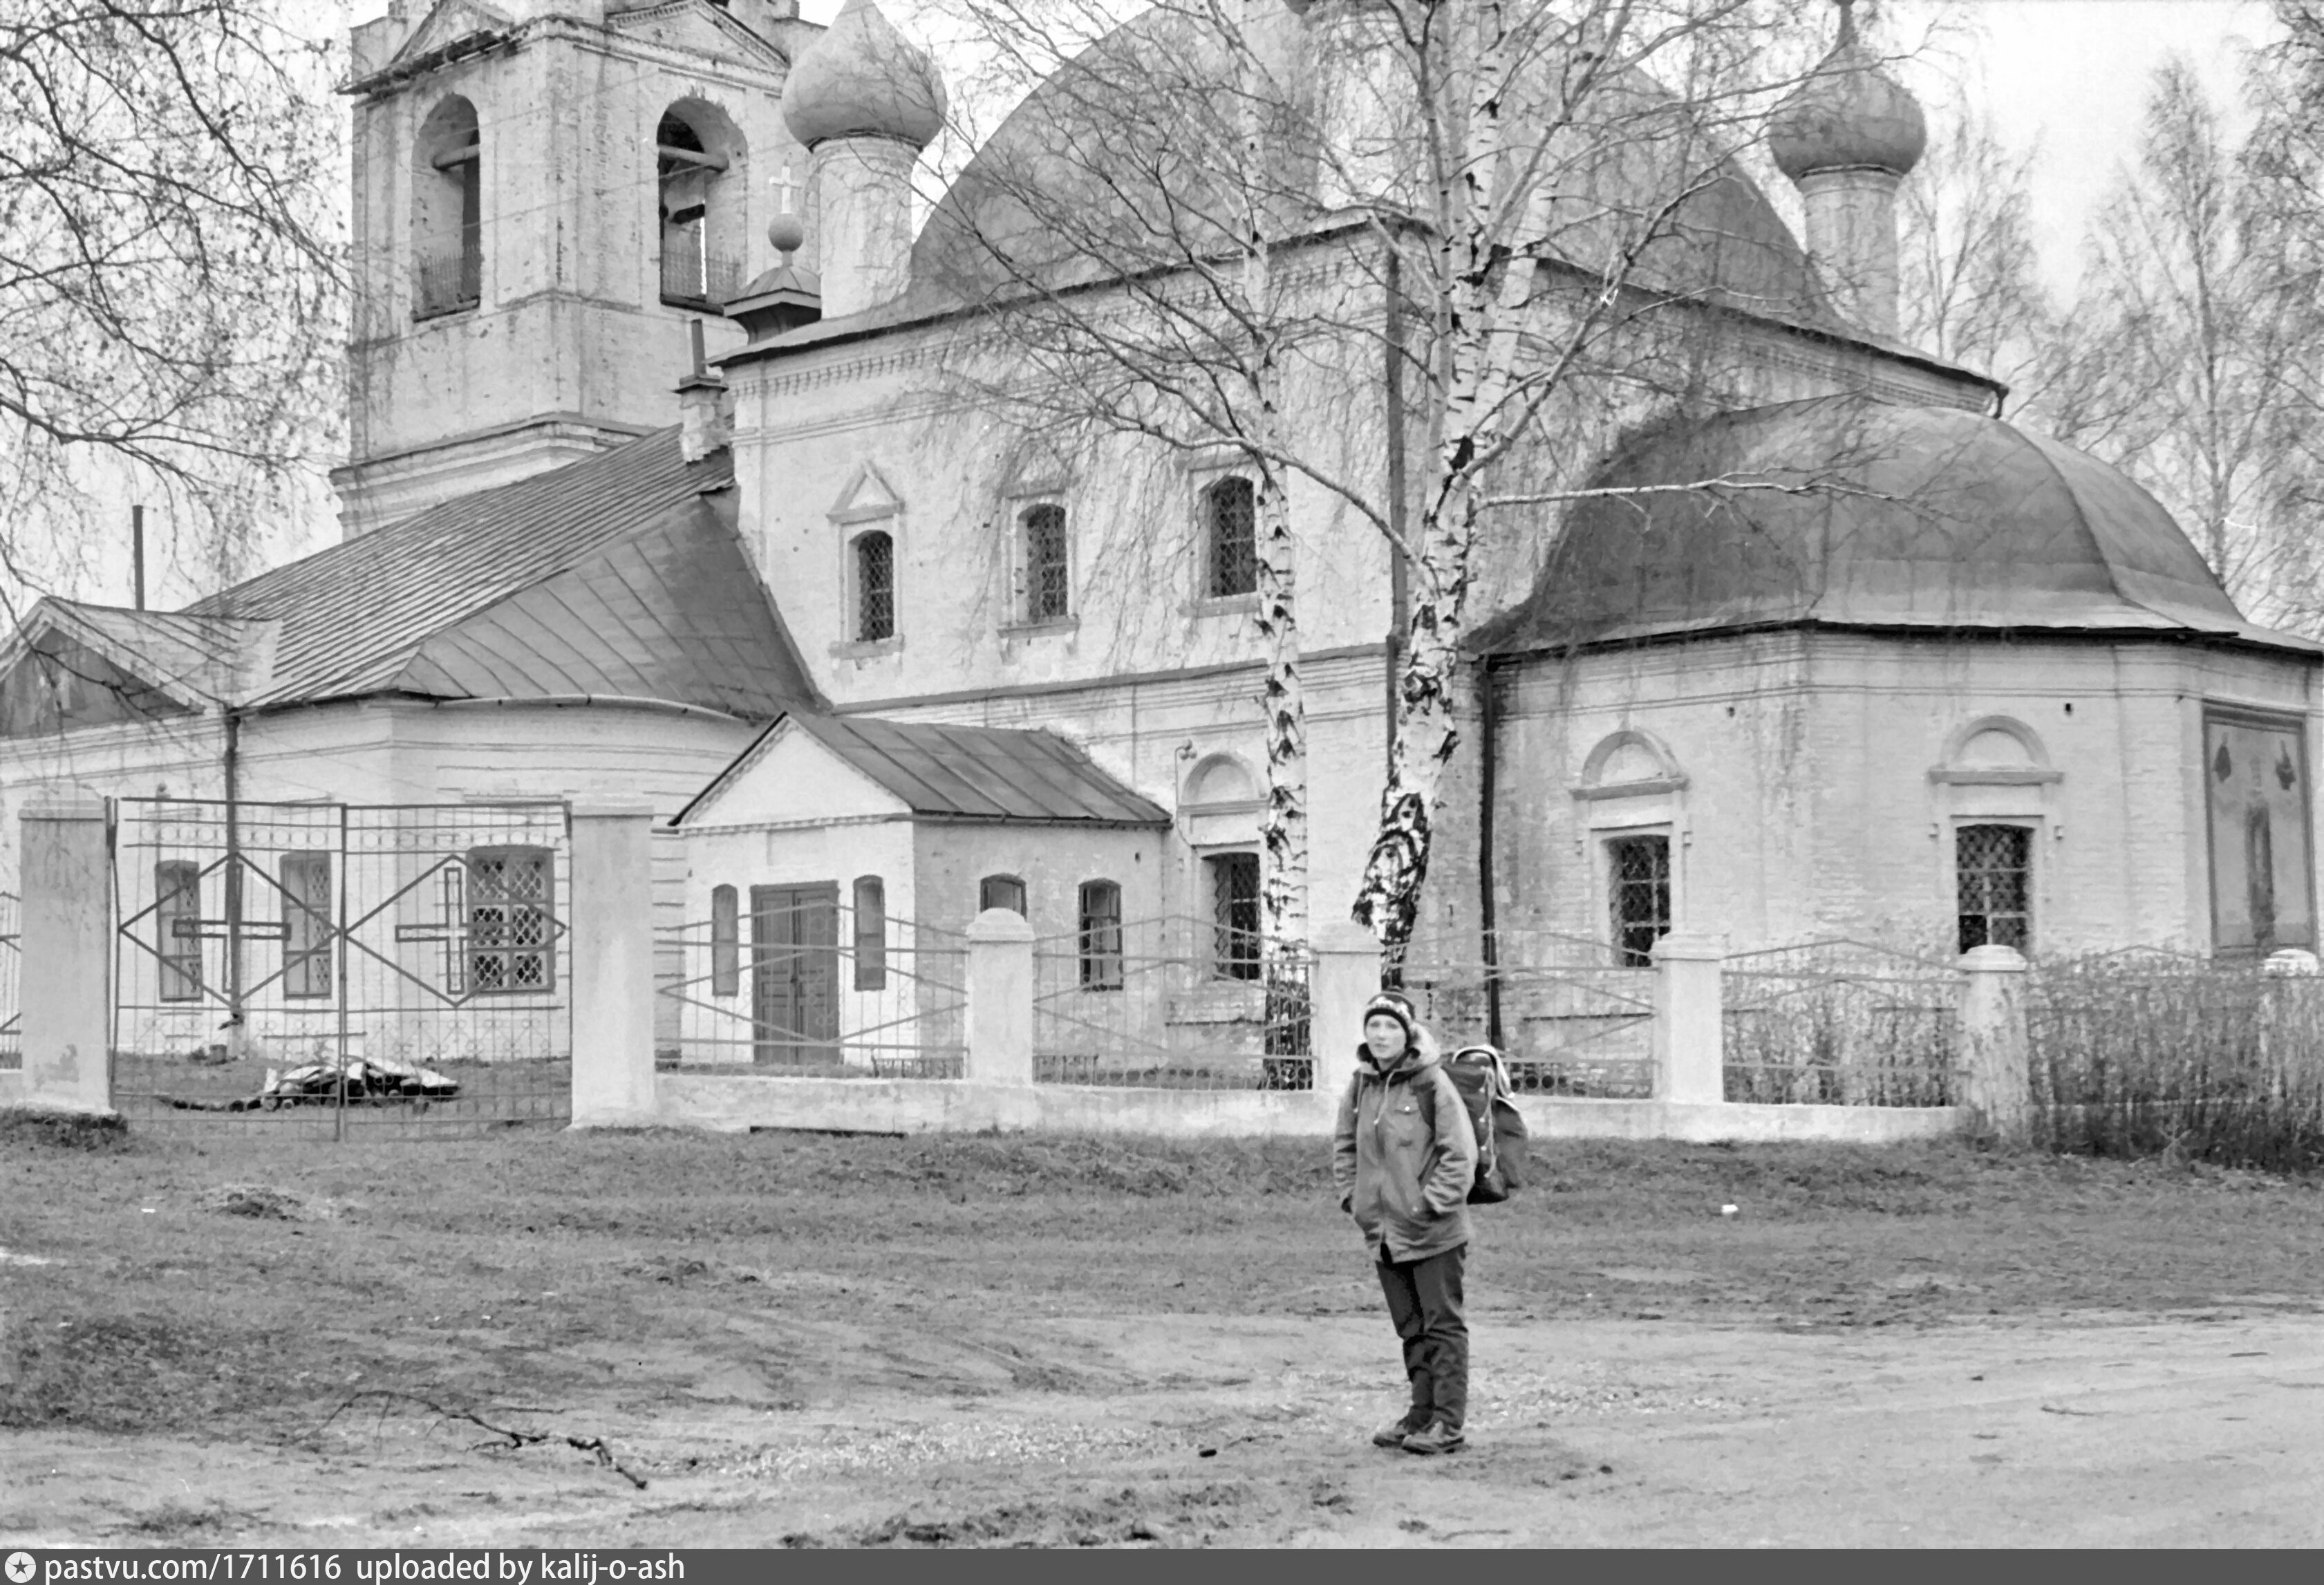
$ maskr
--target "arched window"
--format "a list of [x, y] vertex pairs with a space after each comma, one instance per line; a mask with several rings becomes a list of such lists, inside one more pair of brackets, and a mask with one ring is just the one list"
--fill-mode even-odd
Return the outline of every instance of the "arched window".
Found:
[[979, 911], [993, 908], [1005, 908], [1025, 916], [1027, 904], [1027, 888], [1021, 878], [1005, 873], [985, 876], [980, 881]]
[[482, 253], [480, 136], [475, 108], [466, 99], [454, 96], [438, 104], [424, 122], [416, 143], [413, 188], [414, 318], [426, 318], [475, 308], [480, 300]]
[[1123, 985], [1121, 891], [1119, 884], [1106, 880], [1084, 882], [1079, 889], [1079, 983], [1084, 990], [1119, 991]]
[[740, 931], [737, 888], [731, 885], [718, 885], [711, 892], [711, 991], [715, 996], [733, 996], [739, 993]]
[[886, 531], [875, 530], [861, 534], [854, 542], [854, 563], [856, 605], [856, 637], [859, 641], [877, 641], [895, 636], [894, 562], [892, 538]]
[[1024, 621], [1038, 622], [1060, 620], [1070, 614], [1069, 570], [1065, 511], [1061, 505], [1046, 502], [1028, 507], [1019, 517], [1025, 598]]
[[743, 143], [731, 119], [715, 106], [696, 98], [673, 104], [659, 119], [655, 136], [660, 248], [659, 297], [662, 303], [694, 309], [717, 309], [736, 294], [743, 281]]
[[886, 923], [884, 882], [879, 876], [858, 877], [853, 887], [853, 987], [857, 991], [884, 989]]
[[1202, 511], [1207, 561], [1206, 594], [1213, 598], [1255, 593], [1257, 585], [1255, 491], [1250, 479], [1234, 475], [1210, 484], [1202, 493]]

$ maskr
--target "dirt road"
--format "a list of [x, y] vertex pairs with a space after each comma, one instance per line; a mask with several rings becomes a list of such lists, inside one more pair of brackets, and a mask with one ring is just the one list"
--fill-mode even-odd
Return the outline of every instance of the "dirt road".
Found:
[[[1575, 1156], [1531, 1203], [1489, 1221], [1478, 1264], [1472, 1449], [1441, 1461], [1371, 1450], [1365, 1434], [1398, 1400], [1387, 1328], [1357, 1255], [1301, 1158], [1217, 1148], [643, 1138], [251, 1158], [224, 1148], [0, 1154], [0, 1538], [45, 1544], [1826, 1544], [2314, 1545], [2324, 1542], [2324, 1234], [2316, 1187], [2268, 1179], [1931, 1153], [1708, 1152], [1648, 1146]], [[481, 1422], [546, 1440], [497, 1447]], [[281, 1198], [247, 1210], [260, 1167]]]

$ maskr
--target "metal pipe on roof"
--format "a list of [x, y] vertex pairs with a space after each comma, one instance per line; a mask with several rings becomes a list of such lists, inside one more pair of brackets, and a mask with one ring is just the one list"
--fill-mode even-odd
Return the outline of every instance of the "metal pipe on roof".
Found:
[[570, 706], [599, 706], [638, 709], [702, 717], [746, 726], [758, 724], [747, 718], [709, 707], [646, 696], [586, 694], [512, 696], [444, 698], [432, 701], [439, 707], [451, 708], [496, 707], [540, 705]]

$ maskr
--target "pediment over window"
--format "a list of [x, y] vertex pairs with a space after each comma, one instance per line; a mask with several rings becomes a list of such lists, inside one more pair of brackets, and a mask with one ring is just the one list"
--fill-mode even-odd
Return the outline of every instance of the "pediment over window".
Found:
[[1688, 779], [1667, 746], [1653, 734], [1636, 729], [1623, 729], [1602, 739], [1586, 758], [1579, 781], [1571, 790], [1575, 797], [1582, 799], [1665, 795], [1684, 789]]
[[901, 499], [873, 465], [867, 463], [861, 465], [840, 493], [827, 514], [834, 522], [852, 523], [894, 516], [904, 509]]
[[468, 0], [442, 0], [408, 37], [391, 60], [391, 67], [406, 66], [459, 41], [482, 34], [503, 33], [512, 26], [512, 18], [492, 8]]
[[1975, 719], [1956, 729], [1948, 741], [1942, 760], [1928, 773], [1932, 783], [1956, 785], [2027, 786], [2061, 780], [2061, 773], [2051, 766], [2043, 742], [2030, 727], [2010, 716], [1990, 715]]

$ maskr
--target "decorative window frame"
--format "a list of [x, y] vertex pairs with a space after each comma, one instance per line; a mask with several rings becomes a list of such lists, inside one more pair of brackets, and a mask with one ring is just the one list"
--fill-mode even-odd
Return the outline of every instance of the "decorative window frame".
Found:
[[[1004, 493], [1001, 502], [1007, 554], [1008, 580], [1007, 617], [998, 626], [1004, 637], [1029, 638], [1072, 633], [1079, 629], [1083, 589], [1075, 513], [1067, 498], [1066, 482], [1061, 477], [1047, 476], [1024, 483]], [[1053, 505], [1064, 513], [1068, 610], [1061, 616], [1037, 618], [1030, 614], [1031, 567], [1025, 518], [1034, 508]]]
[[[1232, 751], [1216, 751], [1196, 757], [1180, 785], [1176, 818], [1185, 843], [1195, 850], [1247, 848], [1261, 842], [1261, 823], [1267, 806], [1264, 779], [1245, 755]], [[1231, 766], [1253, 791], [1250, 797], [1194, 801], [1186, 795], [1207, 779], [1213, 767]]]
[[[1930, 837], [1936, 846], [1935, 892], [1949, 940], [1955, 926], [1959, 901], [1958, 831], [1967, 825], [2013, 825], [2030, 828], [2029, 935], [2039, 951], [2058, 917], [2054, 881], [2058, 868], [2043, 856], [2050, 844], [2065, 837], [2065, 828], [2057, 813], [2063, 773], [2052, 766], [2043, 737], [2023, 720], [2007, 714], [1987, 714], [1965, 721], [1947, 734], [1939, 761], [1926, 773], [1932, 802]], [[1997, 731], [2018, 742], [2025, 761], [2017, 766], [1967, 764], [1962, 757], [1970, 742]]]
[[[1663, 834], [1669, 843], [1672, 934], [1691, 929], [1687, 857], [1692, 836], [1686, 799], [1690, 779], [1668, 746], [1655, 733], [1628, 726], [1606, 734], [1591, 748], [1569, 791], [1574, 805], [1576, 855], [1586, 878], [1591, 936], [1604, 939], [1613, 953], [1611, 838]], [[1649, 765], [1648, 775], [1622, 775], [1614, 763], [1626, 749], [1640, 751]]]
[[[838, 495], [839, 503], [825, 514], [836, 530], [840, 562], [838, 576], [843, 635], [829, 645], [828, 653], [835, 659], [863, 660], [895, 655], [904, 648], [904, 571], [906, 561], [905, 502], [873, 464], [867, 462], [859, 465]], [[862, 600], [858, 567], [858, 543], [868, 532], [886, 532], [890, 543], [891, 632], [887, 638], [869, 640], [854, 637], [861, 631]], [[869, 484], [881, 499], [862, 505], [848, 504], [862, 495]]]
[[[1188, 483], [1187, 507], [1192, 558], [1192, 576], [1184, 610], [1189, 616], [1199, 618], [1256, 614], [1259, 607], [1257, 587], [1248, 593], [1221, 595], [1210, 594], [1213, 545], [1206, 507], [1207, 493], [1213, 486], [1230, 477], [1244, 477], [1253, 488], [1255, 507], [1259, 482], [1248, 457], [1237, 447], [1207, 447], [1190, 456], [1184, 464]], [[1254, 553], [1256, 557], [1257, 523], [1254, 520]]]

